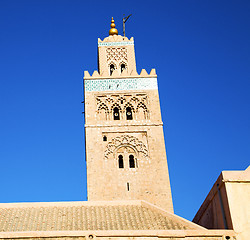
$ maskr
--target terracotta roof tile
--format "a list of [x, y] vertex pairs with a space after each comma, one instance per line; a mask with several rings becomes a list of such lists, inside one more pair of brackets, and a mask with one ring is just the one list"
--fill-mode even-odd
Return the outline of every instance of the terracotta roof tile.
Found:
[[42, 203], [12, 204], [0, 204], [0, 232], [38, 231], [67, 231], [100, 230], [175, 230], [194, 229], [196, 228], [179, 218], [174, 219], [173, 214], [168, 215], [165, 211], [164, 215], [159, 209], [154, 210], [154, 207], [147, 207], [147, 205], [138, 204], [138, 201], [133, 204], [120, 203], [110, 204], [113, 202], [94, 204], [81, 202], [61, 203]]

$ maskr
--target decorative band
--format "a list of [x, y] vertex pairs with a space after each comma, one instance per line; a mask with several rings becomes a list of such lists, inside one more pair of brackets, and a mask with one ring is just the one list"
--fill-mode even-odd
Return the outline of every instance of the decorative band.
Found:
[[123, 46], [130, 45], [134, 45], [134, 41], [125, 41], [127, 42], [123, 41], [125, 42], [100, 42], [98, 43], [98, 47], [103, 46]]
[[85, 90], [86, 92], [99, 91], [109, 91], [130, 90], [151, 90], [158, 89], [157, 80], [157, 78], [127, 78], [125, 79], [107, 79], [89, 80], [85, 80]]

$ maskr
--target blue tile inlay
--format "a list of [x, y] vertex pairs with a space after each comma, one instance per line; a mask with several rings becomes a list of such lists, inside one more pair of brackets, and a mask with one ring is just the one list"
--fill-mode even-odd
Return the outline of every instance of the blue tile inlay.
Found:
[[105, 79], [89, 80], [85, 80], [85, 90], [86, 92], [97, 91], [107, 91], [128, 90], [147, 90], [158, 89], [157, 82], [157, 78], [127, 78], [125, 79]]
[[98, 47], [103, 46], [123, 46], [130, 45], [134, 45], [134, 41], [131, 41], [127, 42], [129, 41], [126, 41], [122, 42], [100, 42], [98, 43]]

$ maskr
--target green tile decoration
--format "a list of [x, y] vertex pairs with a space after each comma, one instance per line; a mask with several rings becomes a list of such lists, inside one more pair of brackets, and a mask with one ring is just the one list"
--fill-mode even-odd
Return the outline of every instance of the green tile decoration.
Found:
[[157, 82], [157, 78], [125, 78], [123, 79], [103, 79], [89, 80], [85, 80], [85, 90], [86, 92], [99, 91], [108, 91], [129, 90], [151, 90], [158, 89]]
[[126, 41], [122, 42], [100, 42], [98, 43], [98, 47], [105, 46], [123, 46], [130, 45], [134, 45], [134, 41], [131, 41], [127, 42], [129, 41]]

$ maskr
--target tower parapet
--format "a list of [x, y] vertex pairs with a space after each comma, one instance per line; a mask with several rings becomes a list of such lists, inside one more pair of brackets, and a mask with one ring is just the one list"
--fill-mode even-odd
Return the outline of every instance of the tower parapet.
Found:
[[157, 77], [155, 69], [151, 69], [150, 73], [146, 73], [148, 72], [144, 69], [142, 69], [140, 74], [139, 74], [135, 71], [130, 72], [130, 75], [126, 70], [122, 72], [121, 73], [118, 69], [116, 70], [115, 70], [111, 76], [107, 74], [103, 74], [105, 73], [104, 71], [101, 75], [96, 69], [91, 76], [88, 71], [84, 71], [84, 78], [85, 80], [92, 79], [96, 79], [109, 78], [113, 79], [114, 78], [122, 78], [126, 77], [131, 78], [140, 78], [144, 77], [155, 78]]

